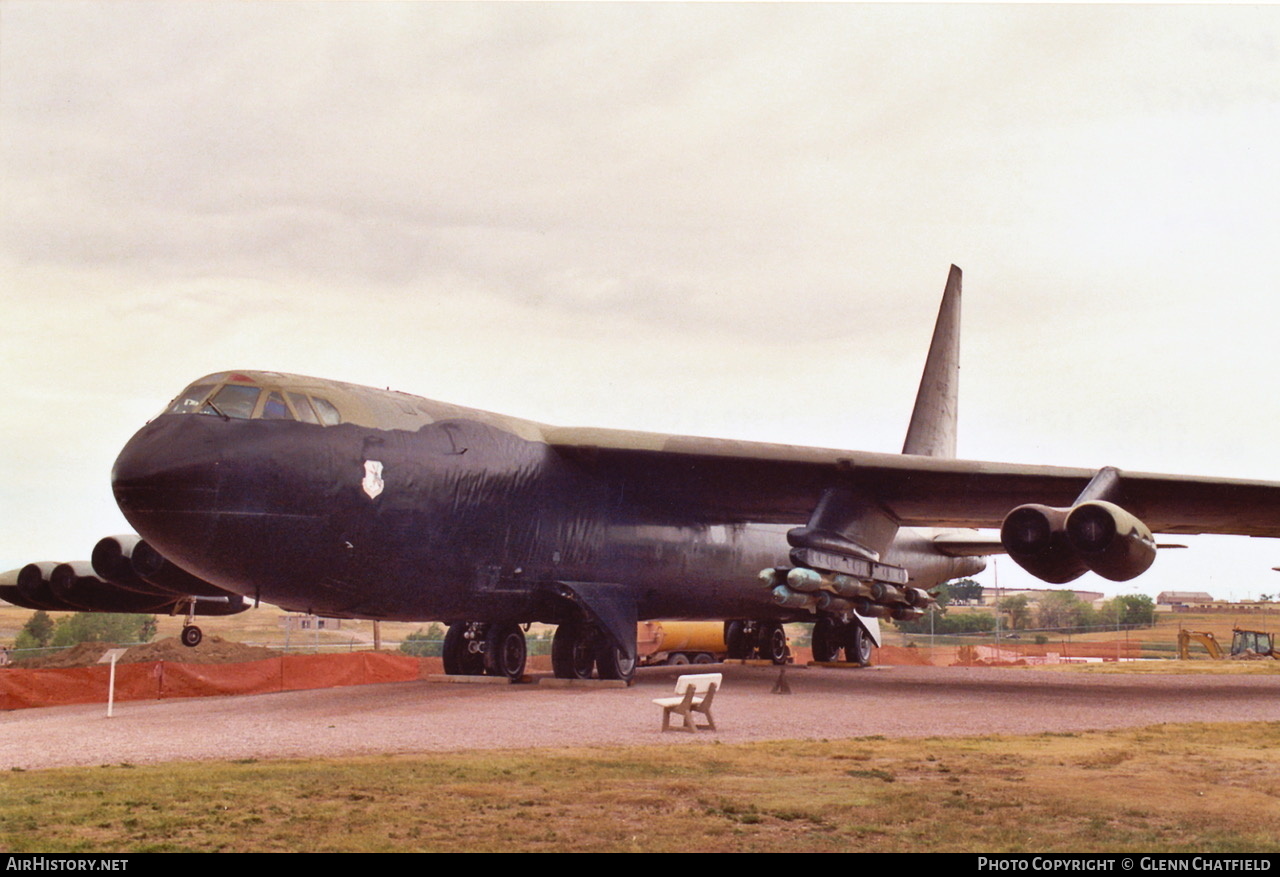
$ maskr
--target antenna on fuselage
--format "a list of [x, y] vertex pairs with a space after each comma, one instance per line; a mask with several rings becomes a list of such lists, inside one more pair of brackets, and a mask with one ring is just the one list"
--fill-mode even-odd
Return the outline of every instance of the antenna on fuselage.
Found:
[[953, 459], [956, 455], [959, 367], [961, 269], [952, 264], [941, 303], [928, 355], [902, 453]]

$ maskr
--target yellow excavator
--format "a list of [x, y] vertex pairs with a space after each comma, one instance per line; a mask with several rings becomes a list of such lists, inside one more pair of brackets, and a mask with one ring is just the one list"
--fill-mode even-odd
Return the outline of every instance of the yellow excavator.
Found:
[[1178, 634], [1178, 658], [1185, 660], [1190, 658], [1189, 647], [1192, 642], [1199, 642], [1213, 659], [1220, 660], [1227, 657], [1241, 659], [1255, 657], [1268, 657], [1280, 659], [1280, 654], [1275, 635], [1264, 632], [1234, 628], [1230, 654], [1225, 656], [1213, 633], [1204, 631], [1180, 630]]

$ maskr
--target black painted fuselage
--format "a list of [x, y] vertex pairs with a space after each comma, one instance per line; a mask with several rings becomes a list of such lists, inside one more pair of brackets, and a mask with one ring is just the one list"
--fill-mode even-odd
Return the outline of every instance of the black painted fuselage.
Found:
[[[176, 405], [141, 429], [121, 452], [113, 472], [114, 494], [127, 519], [152, 546], [181, 567], [226, 590], [292, 609], [336, 616], [414, 620], [555, 621], [556, 610], [548, 589], [553, 582], [605, 582], [623, 585], [634, 595], [638, 617], [812, 619], [811, 613], [777, 607], [756, 573], [788, 561], [787, 525], [713, 521], [655, 493], [637, 493], [539, 438], [539, 425], [395, 393], [274, 373], [238, 372], [204, 378]], [[884, 552], [916, 567], [921, 588], [974, 569], [973, 559], [942, 557], [923, 544], [910, 551], [910, 530]], [[310, 414], [306, 392], [319, 412], [323, 400], [339, 413], [326, 424]], [[227, 388], [259, 395], [236, 411]], [[291, 399], [271, 418], [268, 398]]]

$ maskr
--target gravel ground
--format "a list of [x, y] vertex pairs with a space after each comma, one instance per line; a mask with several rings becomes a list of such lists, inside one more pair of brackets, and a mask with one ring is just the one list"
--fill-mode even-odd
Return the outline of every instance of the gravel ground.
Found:
[[426, 681], [235, 697], [117, 703], [113, 719], [105, 718], [105, 704], [19, 710], [0, 714], [0, 769], [242, 758], [304, 757], [560, 746], [601, 746], [855, 737], [876, 734], [897, 737], [952, 736], [1118, 728], [1168, 722], [1280, 720], [1280, 676], [1080, 675], [1020, 669], [894, 667], [854, 670], [790, 667], [785, 674], [793, 693], [788, 696], [770, 694], [779, 672], [771, 667], [724, 666], [724, 690], [713, 704], [718, 733], [660, 733], [661, 709], [649, 701], [670, 694], [678, 668], [643, 668], [632, 688], [559, 689], [535, 685], [454, 684]]

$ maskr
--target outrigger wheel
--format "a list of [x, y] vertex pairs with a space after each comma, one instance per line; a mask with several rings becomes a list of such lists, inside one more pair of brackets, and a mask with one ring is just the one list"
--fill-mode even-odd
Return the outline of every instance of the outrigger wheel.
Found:
[[184, 646], [193, 648], [199, 645], [204, 637], [201, 630], [198, 626], [192, 625], [184, 625], [180, 634], [181, 641]]

